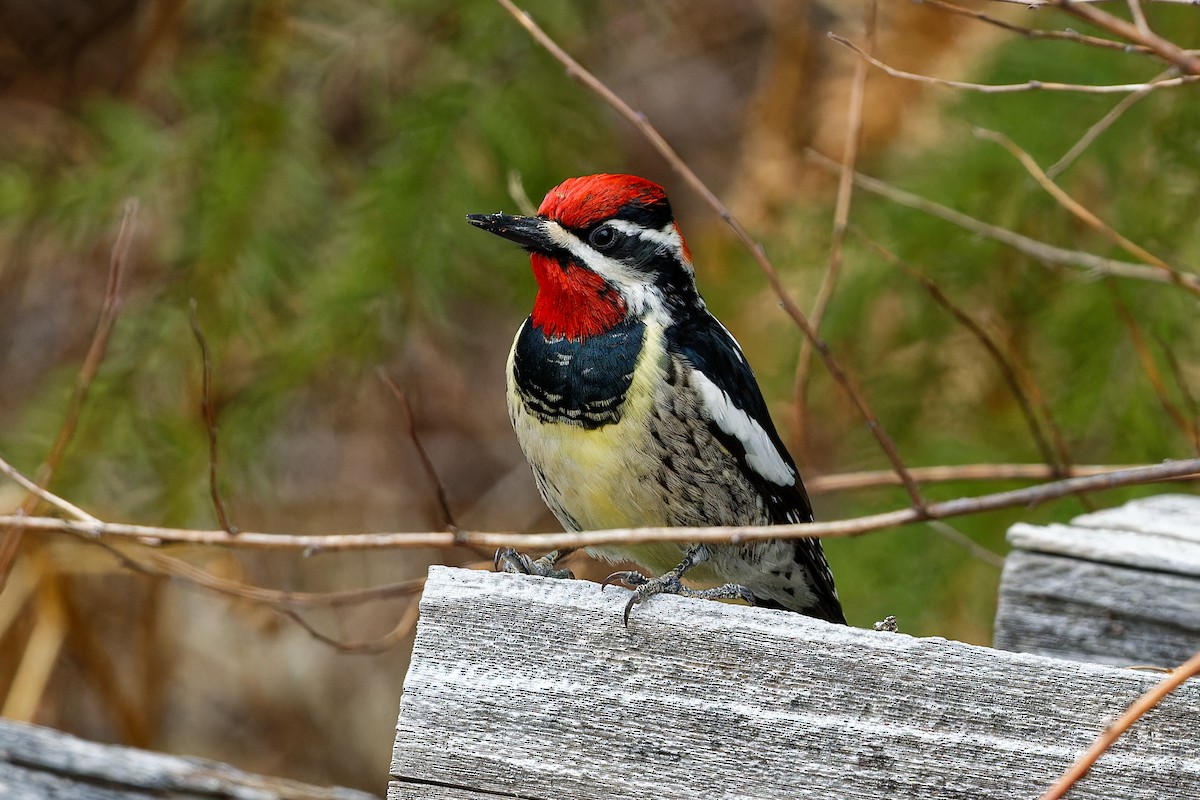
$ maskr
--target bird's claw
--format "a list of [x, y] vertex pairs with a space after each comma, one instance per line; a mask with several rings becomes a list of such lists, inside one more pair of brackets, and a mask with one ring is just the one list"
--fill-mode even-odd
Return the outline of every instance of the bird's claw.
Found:
[[493, 567], [495, 571], [501, 571], [507, 573], [534, 575], [551, 578], [566, 579], [573, 579], [575, 575], [568, 569], [556, 569], [555, 565], [560, 557], [558, 551], [554, 552], [535, 560], [511, 547], [498, 548], [494, 556]]
[[692, 589], [685, 587], [677, 574], [670, 572], [655, 578], [649, 578], [637, 571], [619, 571], [611, 574], [605, 578], [601, 585], [602, 590], [610, 584], [620, 584], [634, 590], [625, 607], [623, 615], [624, 626], [628, 627], [629, 617], [634, 606], [657, 594], [673, 594], [684, 597], [703, 599], [741, 599], [749, 605], [756, 605], [754, 595], [746, 587], [735, 584], [727, 584], [707, 589]]
[[641, 573], [636, 571], [618, 571], [610, 574], [602, 581], [601, 586], [602, 592], [608, 585], [619, 584], [629, 588], [634, 588], [642, 586], [650, 582], [652, 580]]

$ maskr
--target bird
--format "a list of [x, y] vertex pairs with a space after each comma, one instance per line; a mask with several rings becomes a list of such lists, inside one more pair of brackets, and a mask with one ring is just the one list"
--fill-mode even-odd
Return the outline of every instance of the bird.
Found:
[[[692, 257], [661, 185], [635, 175], [599, 174], [568, 179], [549, 191], [534, 215], [467, 214], [467, 222], [527, 250], [537, 287], [532, 311], [519, 327], [507, 360], [507, 403], [510, 420], [544, 502], [567, 531], [641, 527], [753, 526], [814, 521], [811, 504], [796, 466], [776, 430], [751, 367], [734, 337], [709, 311], [696, 286]], [[727, 544], [664, 542], [588, 547], [588, 554], [612, 562], [633, 562], [644, 570], [615, 571], [602, 583], [633, 589], [622, 617], [627, 627], [633, 606], [659, 594], [727, 600], [792, 611], [842, 625], [847, 622], [819, 539], [771, 540]], [[494, 559], [499, 570], [571, 578], [557, 563], [573, 550], [558, 550], [538, 559], [502, 547]], [[710, 587], [690, 588], [683, 577]]]

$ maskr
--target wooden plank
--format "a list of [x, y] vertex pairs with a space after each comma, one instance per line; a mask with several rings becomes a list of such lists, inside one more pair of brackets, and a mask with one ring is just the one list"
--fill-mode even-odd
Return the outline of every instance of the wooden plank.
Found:
[[1075, 518], [1070, 525], [1013, 525], [1008, 538], [1015, 549], [1005, 561], [993, 640], [997, 648], [1120, 665], [1145, 664], [1173, 667], [1200, 649], [1200, 497], [1185, 495], [1159, 495]]
[[1135, 500], [1122, 506], [1082, 515], [1072, 520], [1074, 526], [1085, 527], [1112, 528], [1135, 531], [1174, 538], [1181, 542], [1200, 546], [1200, 496], [1179, 494], [1163, 494]]
[[1177, 666], [1200, 649], [1200, 578], [1145, 571], [1060, 556], [1013, 551], [1005, 561], [993, 643], [1001, 649], [1125, 666], [1134, 665]]
[[[663, 596], [635, 609], [629, 629], [620, 625], [625, 590], [600, 591], [596, 584], [433, 567], [425, 590], [415, 649], [402, 700], [388, 794], [393, 800], [491, 798], [853, 798], [889, 800], [1034, 797], [1052, 782], [1126, 706], [1159, 678], [1145, 673], [838, 626], [783, 612]], [[1193, 743], [1200, 709], [1200, 683], [1192, 682], [1170, 697], [1105, 755], [1071, 797], [1119, 800], [1200, 797], [1200, 755]]]
[[1081, 515], [1073, 519], [1070, 525], [1035, 526], [1023, 524], [1014, 525], [1009, 532], [1009, 541], [1014, 548], [1181, 574], [1200, 576], [1200, 496], [1167, 494], [1139, 499], [1118, 507]]
[[349, 789], [319, 787], [279, 778], [251, 774], [218, 762], [169, 755], [87, 741], [49, 728], [0, 719], [0, 798], [7, 800], [145, 800], [168, 797], [178, 800], [229, 798], [237, 800], [372, 800], [373, 795]]

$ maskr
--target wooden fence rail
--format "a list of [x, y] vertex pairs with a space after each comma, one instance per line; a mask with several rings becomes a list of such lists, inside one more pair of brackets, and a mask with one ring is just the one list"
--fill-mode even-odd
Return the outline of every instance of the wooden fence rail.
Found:
[[[803, 798], [916, 799], [1037, 798], [1126, 706], [1160, 678], [1156, 674], [962, 644], [838, 626], [783, 612], [663, 596], [636, 608], [628, 630], [620, 623], [625, 594], [590, 583], [436, 568], [430, 570], [411, 667], [404, 685], [389, 790], [389, 800], [516, 797], [541, 799]], [[1072, 798], [1147, 800], [1200, 798], [1200, 683], [1184, 685], [1117, 742], [1073, 792]]]

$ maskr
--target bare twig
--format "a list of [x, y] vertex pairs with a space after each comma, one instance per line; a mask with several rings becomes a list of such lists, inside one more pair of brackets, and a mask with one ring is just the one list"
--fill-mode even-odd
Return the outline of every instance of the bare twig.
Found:
[[279, 608], [300, 608], [343, 607], [418, 595], [424, 586], [424, 577], [366, 588], [324, 592], [301, 592], [267, 588], [221, 577], [180, 559], [126, 541], [112, 542], [95, 540], [88, 543], [101, 546], [125, 568], [150, 577], [163, 577], [176, 580], [187, 585], [221, 595]]
[[1155, 82], [1101, 85], [1059, 83], [1036, 80], [1013, 84], [982, 84], [938, 78], [897, 69], [871, 56], [849, 40], [829, 31], [828, 38], [850, 49], [874, 66], [892, 77], [939, 86], [993, 94], [1035, 91], [1052, 91], [1094, 94], [1104, 94], [1138, 92], [1147, 89], [1158, 89], [1181, 86], [1200, 80], [1200, 75], [1188, 74]]
[[[53, 478], [77, 427], [79, 417], [93, 381], [106, 352], [110, 335], [119, 313], [121, 301], [120, 288], [133, 233], [138, 207], [137, 198], [130, 198], [125, 201], [122, 221], [111, 254], [104, 298], [89, 348], [76, 379], [75, 390], [69, 403], [66, 416], [48, 455], [38, 471], [35, 482], [40, 488], [46, 488]], [[0, 546], [0, 592], [3, 589], [20, 545], [21, 535], [19, 531], [6, 531]], [[32, 493], [21, 507], [22, 514], [32, 513], [41, 497]]]
[[339, 640], [322, 633], [314, 627], [297, 612], [288, 608], [279, 609], [279, 613], [296, 623], [314, 638], [342, 653], [371, 655], [387, 651], [412, 633], [416, 626], [419, 615], [419, 605], [415, 602], [410, 602], [398, 622], [389, 633], [374, 639], [348, 642]]
[[[1145, 89], [1131, 94], [1123, 98], [1106, 114], [1098, 121], [1091, 126], [1069, 151], [1062, 156], [1057, 162], [1046, 170], [1047, 176], [1052, 180], [1064, 171], [1105, 131], [1110, 127], [1130, 108], [1139, 101], [1150, 94], [1150, 89]], [[1175, 70], [1169, 70], [1157, 76], [1154, 80], [1159, 80], [1171, 74]]]
[[1200, 434], [1191, 421], [1175, 404], [1169, 397], [1165, 382], [1156, 364], [1137, 320], [1126, 304], [1114, 285], [1109, 281], [1110, 296], [1117, 314], [1129, 333], [1131, 342], [1140, 365], [1163, 409], [1171, 420], [1193, 443], [1200, 442]]
[[973, 131], [977, 137], [998, 143], [1014, 156], [1041, 187], [1063, 207], [1083, 222], [1138, 259], [1162, 271], [1176, 285], [1200, 297], [1200, 288], [1185, 279], [1184, 275], [1164, 261], [1122, 235], [1069, 195], [1050, 179], [1031, 156], [1003, 133], [977, 128]]
[[965, 550], [975, 558], [997, 569], [1002, 569], [1004, 565], [1004, 557], [979, 544], [952, 526], [940, 520], [931, 520], [927, 524], [937, 533]]
[[[857, 186], [897, 203], [937, 217], [978, 235], [1001, 242], [1044, 264], [1078, 267], [1096, 273], [1160, 283], [1183, 283], [1188, 290], [1194, 293], [1200, 292], [1200, 275], [1177, 272], [1174, 276], [1157, 268], [1102, 257], [1086, 252], [1060, 248], [982, 221], [956, 210], [898, 188], [878, 179], [855, 172], [854, 179]], [[806, 157], [818, 166], [831, 172], [841, 169], [836, 162], [813, 150], [807, 150]]]
[[1150, 31], [1148, 27], [1129, 22], [1105, 11], [1071, 0], [1057, 0], [1054, 4], [1067, 13], [1084, 20], [1129, 42], [1144, 46], [1161, 59], [1179, 69], [1187, 77], [1200, 76], [1200, 58], [1186, 51], [1174, 43]]
[[[1133, 468], [1137, 465], [1073, 465], [1061, 468], [1046, 464], [988, 464], [983, 464], [913, 467], [910, 471], [914, 479], [923, 485], [931, 483], [1026, 480], [1049, 480], [1061, 477], [1075, 477], [1101, 474]], [[809, 476], [804, 479], [806, 487], [812, 495], [900, 485], [895, 472], [888, 470], [858, 472]]]
[[1083, 34], [1073, 30], [1047, 30], [1024, 27], [989, 15], [985, 13], [955, 5], [943, 0], [921, 0], [922, 5], [953, 14], [966, 17], [1033, 39], [1046, 39], [1063, 40], [1085, 45], [1128, 52], [1150, 53], [1150, 49], [1142, 45], [1132, 45], [1124, 41], [1119, 41]]
[[[858, 61], [852, 81], [847, 116], [847, 125], [836, 199], [828, 265], [817, 294], [809, 321], [813, 331], [819, 334], [823, 319], [837, 282], [843, 261], [844, 243], [853, 189], [853, 177], [861, 135], [864, 96], [868, 71], [866, 62]], [[808, 417], [807, 396], [808, 382], [813, 350], [812, 341], [806, 337], [801, 343], [793, 386], [793, 408], [795, 420], [795, 435], [803, 452], [807, 441]], [[868, 6], [864, 25], [868, 51], [873, 52], [875, 42], [877, 3], [873, 0]]]
[[309, 555], [329, 551], [470, 545], [491, 549], [502, 546], [530, 549], [557, 549], [651, 542], [737, 543], [770, 539], [833, 538], [850, 537], [916, 522], [974, 514], [1014, 507], [1031, 507], [1070, 495], [1163, 481], [1200, 478], [1200, 457], [1056, 481], [1032, 487], [957, 499], [840, 521], [771, 526], [688, 528], [645, 528], [534, 534], [472, 531], [339, 534], [313, 536], [242, 531], [236, 537], [223, 530], [188, 530], [105, 522], [94, 523], [45, 517], [0, 516], [0, 524], [28, 531], [67, 533], [90, 539], [101, 537], [133, 539], [151, 547], [171, 543], [190, 543], [243, 548], [300, 550]]
[[568, 75], [579, 81], [610, 105], [637, 129], [684, 180], [731, 228], [737, 237], [750, 252], [785, 310], [802, 332], [813, 344], [834, 381], [845, 391], [902, 481], [914, 507], [920, 508], [924, 502], [917, 486], [908, 476], [907, 469], [892, 439], [883, 427], [862, 393], [809, 323], [807, 317], [788, 293], [763, 248], [680, 157], [644, 114], [636, 111], [604, 84], [572, 58], [535, 23], [530, 16], [508, 0], [496, 0], [528, 32], [534, 40], [564, 66]]
[[231, 534], [236, 534], [237, 530], [229, 520], [220, 490], [218, 475], [218, 429], [215, 410], [212, 400], [212, 362], [210, 349], [200, 326], [197, 313], [197, 301], [193, 298], [190, 302], [189, 322], [200, 350], [202, 362], [202, 388], [201, 407], [207, 433], [209, 446], [209, 484], [211, 500], [220, 526]]
[[402, 412], [407, 433], [415, 448], [427, 477], [432, 485], [443, 520], [448, 530], [454, 531], [459, 529], [451, 510], [446, 489], [417, 433], [413, 411], [406, 394], [386, 372], [383, 368], [379, 366], [377, 373], [380, 379], [393, 394]]
[[[990, 2], [1014, 5], [1019, 5], [1028, 9], [1035, 10], [1042, 8], [1052, 7], [1060, 4], [1058, 0], [989, 0]], [[1150, 0], [1150, 2], [1162, 4], [1196, 5], [1198, 0]], [[1098, 3], [1105, 3], [1112, 2], [1112, 0], [1074, 0], [1075, 4]]]
[[1140, 696], [1121, 716], [1107, 726], [1083, 755], [1041, 796], [1040, 800], [1060, 800], [1080, 780], [1084, 777], [1095, 763], [1135, 722], [1156, 706], [1168, 695], [1188, 680], [1200, 674], [1200, 652], [1199, 651], [1160, 682]]
[[1130, 11], [1131, 19], [1132, 19], [1138, 32], [1144, 36], [1148, 36], [1153, 35], [1150, 29], [1139, 0], [1126, 0]]
[[66, 500], [45, 490], [19, 472], [6, 461], [0, 457], [0, 471], [33, 495], [77, 520], [88, 522], [98, 522], [99, 520]]
[[[934, 282], [864, 234], [859, 237], [890, 264], [900, 269], [923, 286], [933, 299], [965, 327], [977, 339], [1000, 369], [1001, 374], [1018, 404], [1042, 457], [1052, 469], [1059, 470], [1070, 463], [1069, 455], [1062, 449], [1056, 454], [1045, 435], [1030, 398], [1010, 360], [988, 332], [972, 317], [952, 302]], [[1048, 408], [1043, 407], [1042, 412], [1049, 424], [1053, 424]]]
[[1190, 415], [1190, 426], [1193, 433], [1193, 444], [1197, 452], [1200, 453], [1200, 404], [1192, 391], [1188, 381], [1172, 348], [1162, 337], [1156, 335], [1155, 338], [1166, 359], [1174, 380], [1176, 384]]
[[[296, 609], [306, 607], [335, 607], [401, 597], [412, 597], [424, 589], [425, 577], [389, 585], [357, 590], [315, 593], [282, 591], [255, 586], [219, 577], [186, 562], [154, 551], [146, 551], [142, 554], [149, 559], [150, 564], [143, 563], [124, 547], [94, 539], [91, 544], [99, 545], [113, 556], [125, 568], [149, 577], [164, 577], [179, 580], [185, 585], [206, 590], [219, 595], [238, 598], [268, 606], [285, 618], [293, 622], [318, 641], [348, 652], [383, 652], [405, 636], [407, 627], [411, 629], [410, 614], [407, 610], [401, 622], [391, 633], [378, 639], [360, 643], [344, 643], [320, 633]], [[416, 602], [411, 602], [409, 608], [416, 610]]]

